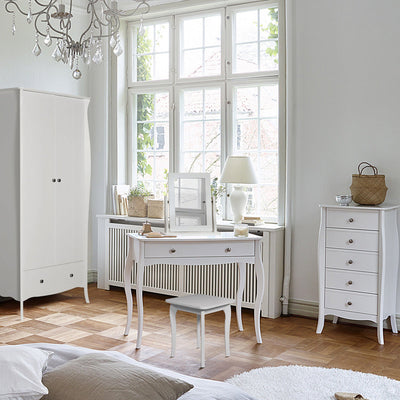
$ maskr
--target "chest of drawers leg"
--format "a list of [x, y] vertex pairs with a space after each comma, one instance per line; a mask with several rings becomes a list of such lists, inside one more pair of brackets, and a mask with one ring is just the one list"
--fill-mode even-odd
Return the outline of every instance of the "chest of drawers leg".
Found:
[[318, 246], [319, 304], [319, 312], [317, 333], [321, 333], [324, 327], [325, 316], [332, 315], [336, 321], [338, 317], [353, 320], [367, 320], [377, 323], [377, 337], [380, 344], [384, 344], [383, 331], [383, 321], [390, 317], [392, 331], [397, 333], [396, 317], [397, 282], [399, 257], [399, 239], [397, 223], [397, 210], [399, 206], [378, 207], [355, 207], [321, 206], [321, 217]]

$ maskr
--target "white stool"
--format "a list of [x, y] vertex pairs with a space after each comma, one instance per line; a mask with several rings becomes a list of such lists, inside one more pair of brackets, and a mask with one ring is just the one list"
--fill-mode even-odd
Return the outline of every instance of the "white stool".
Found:
[[230, 356], [229, 345], [229, 339], [231, 315], [231, 300], [229, 299], [204, 295], [190, 295], [188, 296], [172, 298], [166, 300], [170, 305], [171, 337], [171, 357], [175, 357], [176, 339], [176, 312], [179, 310], [195, 314], [197, 315], [197, 347], [200, 347], [201, 355], [201, 360], [200, 367], [204, 369], [205, 363], [205, 315], [223, 310], [225, 314], [225, 355]]

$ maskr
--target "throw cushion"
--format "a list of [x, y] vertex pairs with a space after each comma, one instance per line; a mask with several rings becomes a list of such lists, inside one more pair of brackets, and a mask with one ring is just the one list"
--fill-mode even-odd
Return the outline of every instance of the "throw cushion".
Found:
[[45, 400], [147, 400], [175, 400], [194, 386], [179, 379], [175, 379], [137, 365], [130, 364], [99, 353], [91, 353], [70, 361], [56, 368], [43, 376], [43, 381], [50, 393], [42, 399]]
[[44, 350], [28, 347], [21, 345], [8, 345], [4, 346], [0, 346], [0, 400], [34, 400], [41, 399], [43, 395], [48, 393], [47, 388], [42, 383], [42, 375], [47, 365], [47, 361], [52, 353]]

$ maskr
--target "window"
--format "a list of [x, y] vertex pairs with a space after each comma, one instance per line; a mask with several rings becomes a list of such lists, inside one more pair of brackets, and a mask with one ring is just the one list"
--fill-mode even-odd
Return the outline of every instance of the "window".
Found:
[[279, 2], [266, 1], [187, 14], [177, 14], [165, 19], [148, 19], [142, 28], [139, 23], [131, 23], [129, 27], [130, 39], [129, 57], [130, 63], [130, 81], [128, 89], [130, 123], [129, 134], [132, 145], [130, 156], [132, 183], [142, 182], [159, 197], [165, 192], [167, 172], [209, 172], [212, 179], [219, 177], [227, 155], [234, 154], [250, 155], [258, 173], [259, 184], [245, 189], [249, 194], [247, 214], [260, 215], [270, 222], [277, 222], [279, 212], [278, 199], [284, 185], [279, 179], [283, 174], [279, 171], [280, 157], [284, 157], [284, 151], [279, 147], [284, 134], [278, 123], [282, 119], [279, 94], [282, 81], [279, 74]]

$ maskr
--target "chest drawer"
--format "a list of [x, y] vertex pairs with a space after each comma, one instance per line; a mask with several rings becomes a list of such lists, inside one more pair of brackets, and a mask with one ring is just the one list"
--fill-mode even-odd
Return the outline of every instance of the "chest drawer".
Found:
[[41, 296], [62, 292], [78, 286], [83, 286], [85, 279], [86, 269], [82, 261], [77, 263], [67, 264], [44, 268], [24, 271], [22, 279], [23, 291], [25, 299], [32, 297]]
[[254, 256], [255, 254], [253, 241], [235, 241], [229, 242], [204, 242], [199, 241], [191, 243], [189, 242], [181, 243], [177, 242], [171, 243], [158, 241], [156, 242], [148, 242], [144, 243], [144, 253], [145, 257], [156, 258], [176, 258], [185, 257], [189, 258], [202, 257], [206, 255], [210, 257], [243, 256]]
[[378, 252], [370, 252], [362, 251], [364, 252], [357, 251], [326, 248], [326, 268], [331, 267], [332, 268], [350, 270], [367, 272], [378, 273]]
[[327, 219], [326, 224], [328, 228], [337, 228], [356, 229], [375, 230], [379, 230], [379, 216], [378, 212], [374, 211], [341, 210], [327, 210]]
[[378, 231], [361, 231], [346, 229], [336, 229], [328, 228], [326, 231], [326, 247], [334, 248], [347, 249], [359, 250], [368, 251], [378, 251], [379, 245]]
[[351, 271], [336, 270], [328, 269], [326, 271], [326, 288], [359, 292], [369, 293], [374, 294], [378, 294], [378, 275], [374, 274]]
[[341, 310], [351, 312], [361, 313], [373, 315], [377, 315], [377, 295], [373, 294], [357, 293], [330, 289], [326, 289], [325, 298], [325, 307], [331, 309]]

